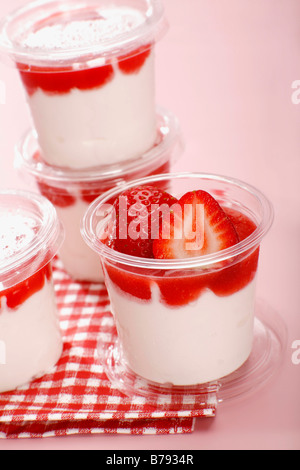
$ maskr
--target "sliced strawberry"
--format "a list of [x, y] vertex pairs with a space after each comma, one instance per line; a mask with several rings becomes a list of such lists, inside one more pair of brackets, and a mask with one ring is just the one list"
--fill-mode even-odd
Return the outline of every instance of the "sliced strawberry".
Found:
[[154, 237], [158, 238], [162, 216], [161, 210], [165, 209], [167, 210], [178, 200], [166, 192], [154, 186], [141, 186], [124, 192], [114, 201], [115, 218], [115, 222], [113, 230], [113, 239], [108, 242], [112, 248], [122, 253], [134, 256], [146, 258], [153, 258], [152, 246]]
[[166, 218], [162, 223], [159, 239], [153, 241], [153, 254], [156, 259], [179, 259], [205, 255], [217, 252], [227, 248], [239, 242], [239, 237], [232, 222], [215, 199], [208, 193], [202, 190], [187, 192], [179, 201], [178, 205], [174, 206], [169, 222]]

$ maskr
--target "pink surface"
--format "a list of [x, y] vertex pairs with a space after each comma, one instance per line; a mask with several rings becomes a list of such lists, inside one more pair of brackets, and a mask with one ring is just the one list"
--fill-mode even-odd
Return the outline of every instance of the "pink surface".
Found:
[[[299, 0], [226, 0], [164, 0], [170, 27], [169, 32], [157, 48], [157, 102], [178, 114], [186, 143], [185, 155], [178, 164], [177, 169], [220, 173], [246, 180], [264, 191], [273, 202], [275, 213], [274, 227], [263, 242], [257, 293], [284, 318], [288, 331], [287, 346], [281, 369], [273, 381], [256, 394], [240, 402], [220, 405], [216, 418], [197, 421], [194, 433], [180, 436], [103, 436], [58, 438], [29, 441], [0, 441], [0, 449], [45, 448], [107, 449], [300, 449], [300, 365], [292, 361], [293, 343], [300, 340], [300, 320], [299, 316], [300, 294], [299, 284], [300, 272], [300, 206], [299, 176], [300, 172], [300, 135], [299, 131], [300, 111], [299, 94], [291, 87], [300, 77], [300, 27], [299, 23], [300, 5]], [[0, 187], [29, 187], [13, 170], [14, 145], [30, 124], [30, 118], [19, 79], [15, 70], [0, 64]], [[12, 8], [27, 2], [19, 0], [12, 0], [0, 8], [1, 17]], [[300, 353], [293, 356], [300, 359]]]

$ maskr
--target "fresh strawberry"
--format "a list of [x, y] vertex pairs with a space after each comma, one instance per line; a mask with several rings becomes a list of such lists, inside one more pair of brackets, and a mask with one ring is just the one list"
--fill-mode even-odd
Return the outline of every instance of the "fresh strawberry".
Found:
[[208, 193], [202, 190], [187, 192], [179, 201], [178, 205], [174, 206], [169, 222], [167, 219], [163, 221], [159, 239], [153, 241], [153, 254], [156, 259], [179, 259], [205, 255], [220, 251], [229, 247], [239, 242], [239, 238], [232, 222], [215, 199]]
[[125, 191], [114, 201], [115, 223], [112, 231], [113, 235], [113, 239], [108, 240], [109, 245], [114, 249], [125, 254], [145, 258], [153, 258], [152, 246], [154, 237], [158, 238], [162, 216], [162, 210], [168, 210], [178, 200], [166, 192], [154, 186], [141, 186]]

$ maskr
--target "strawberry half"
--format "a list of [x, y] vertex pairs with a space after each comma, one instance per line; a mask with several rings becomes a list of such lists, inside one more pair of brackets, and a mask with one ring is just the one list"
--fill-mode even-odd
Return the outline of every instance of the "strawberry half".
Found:
[[153, 238], [158, 238], [161, 225], [162, 214], [159, 208], [168, 210], [175, 203], [177, 203], [177, 199], [157, 187], [147, 185], [131, 189], [124, 192], [116, 199], [113, 205], [115, 213], [115, 222], [108, 241], [109, 246], [117, 251], [129, 255], [146, 258], [153, 258]]
[[179, 259], [205, 255], [217, 252], [230, 247], [239, 242], [239, 238], [234, 226], [221, 207], [215, 199], [208, 193], [201, 190], [186, 193], [173, 208], [170, 220], [164, 220], [161, 227], [159, 239], [153, 241], [153, 254], [156, 259]]

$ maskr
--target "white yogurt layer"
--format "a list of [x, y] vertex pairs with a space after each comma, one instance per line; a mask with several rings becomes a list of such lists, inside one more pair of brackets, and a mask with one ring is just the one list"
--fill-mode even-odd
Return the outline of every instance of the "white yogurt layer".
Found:
[[13, 390], [19, 386], [24, 385], [36, 378], [40, 377], [51, 370], [58, 360], [62, 352], [62, 341], [55, 301], [54, 289], [52, 283], [45, 280], [45, 284], [43, 288], [30, 297], [16, 309], [10, 309], [6, 307], [5, 298], [1, 297], [0, 320], [0, 343], [1, 347], [0, 368], [0, 393], [6, 391]]
[[65, 94], [48, 94], [39, 88], [34, 94], [28, 98], [31, 111], [37, 132], [44, 159], [51, 165], [62, 166], [72, 168], [80, 168], [111, 164], [139, 156], [151, 148], [156, 138], [156, 119], [154, 73], [154, 53], [152, 52], [139, 72], [132, 74], [124, 74], [116, 66], [114, 78], [104, 86], [89, 90], [82, 90], [74, 89]]
[[103, 273], [99, 255], [86, 244], [82, 237], [80, 230], [81, 221], [88, 207], [88, 203], [81, 200], [77, 199], [75, 203], [70, 206], [63, 208], [56, 206], [56, 210], [59, 218], [64, 227], [65, 233], [65, 238], [59, 252], [59, 256], [63, 264], [65, 269], [74, 280], [81, 281], [88, 281], [98, 283], [103, 281]]
[[154, 59], [153, 50], [138, 73], [125, 74], [120, 71], [117, 65], [113, 66], [115, 73], [113, 79], [102, 87], [86, 90], [72, 89], [69, 93], [61, 94], [48, 94], [39, 88], [33, 95], [27, 97], [44, 158], [48, 164], [76, 169], [114, 163], [137, 157], [151, 148], [155, 142], [156, 134], [156, 117]]
[[107, 278], [107, 283], [118, 332], [124, 355], [129, 367], [137, 374], [149, 380], [159, 383], [170, 383], [174, 385], [193, 385], [215, 380], [227, 375], [239, 368], [247, 359], [251, 352], [253, 336], [255, 280], [239, 291], [229, 296], [218, 297], [212, 291], [207, 290], [194, 302], [182, 307], [172, 308], [159, 301], [159, 290], [156, 284], [152, 284], [152, 299], [148, 302], [144, 302], [124, 293]]

